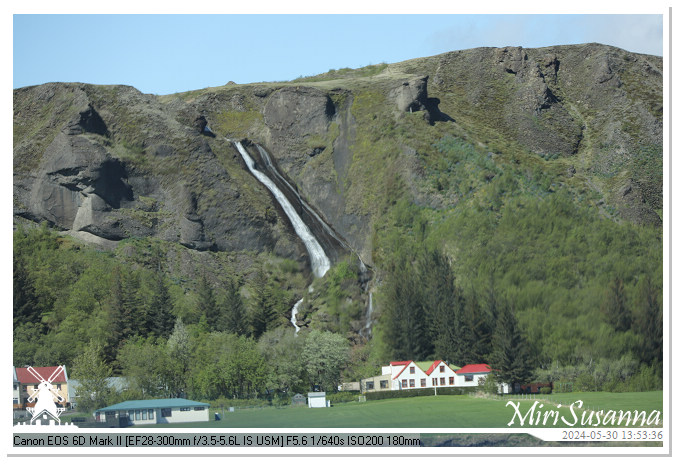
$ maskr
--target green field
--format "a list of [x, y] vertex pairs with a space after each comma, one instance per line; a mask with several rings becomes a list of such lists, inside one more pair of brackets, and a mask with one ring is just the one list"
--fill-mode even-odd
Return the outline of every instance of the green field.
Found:
[[[542, 411], [555, 408], [558, 403], [568, 405], [577, 400], [582, 400], [586, 409], [622, 410], [641, 411], [662, 410], [662, 391], [649, 392], [621, 393], [573, 393], [536, 396], [530, 400], [506, 396], [501, 399], [491, 399], [472, 397], [467, 395], [418, 397], [338, 404], [330, 408], [311, 409], [303, 407], [244, 409], [224, 413], [221, 421], [159, 425], [153, 427], [246, 428], [498, 428], [506, 427], [514, 414], [514, 408], [505, 406], [508, 400], [520, 401], [522, 414], [536, 399], [546, 404]], [[210, 412], [214, 419], [214, 412], [222, 412], [213, 408]], [[511, 428], [521, 428], [517, 421]]]

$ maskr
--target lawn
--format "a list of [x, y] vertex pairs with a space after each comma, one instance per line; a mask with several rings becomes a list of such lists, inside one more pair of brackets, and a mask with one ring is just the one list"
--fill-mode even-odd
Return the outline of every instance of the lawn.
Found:
[[[573, 401], [582, 400], [586, 409], [602, 408], [608, 410], [662, 410], [662, 391], [635, 393], [574, 393], [537, 396], [533, 399], [519, 399], [507, 397], [498, 400], [473, 397], [467, 395], [418, 397], [337, 404], [330, 408], [313, 409], [302, 407], [243, 409], [225, 413], [220, 421], [212, 420], [217, 409], [212, 409], [210, 422], [157, 425], [153, 427], [243, 428], [436, 428], [504, 428], [514, 415], [514, 408], [505, 406], [508, 400], [520, 401], [522, 413], [536, 400], [549, 403], [541, 410], [554, 409], [556, 404], [570, 405]], [[517, 421], [512, 428], [521, 428]]]

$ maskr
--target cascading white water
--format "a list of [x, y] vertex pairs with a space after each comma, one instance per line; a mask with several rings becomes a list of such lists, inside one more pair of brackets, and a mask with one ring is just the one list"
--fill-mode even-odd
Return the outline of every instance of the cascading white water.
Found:
[[263, 173], [255, 168], [254, 160], [250, 156], [240, 142], [234, 142], [235, 145], [245, 162], [251, 173], [263, 184], [269, 189], [279, 203], [290, 220], [296, 233], [303, 242], [309, 254], [312, 271], [316, 277], [323, 277], [330, 267], [330, 261], [323, 249], [311, 232], [309, 228], [302, 220], [292, 205], [276, 185]]
[[373, 301], [372, 296], [372, 289], [369, 293], [369, 303], [366, 315], [366, 323], [365, 328], [366, 332], [369, 332], [372, 324]]
[[296, 317], [298, 313], [299, 306], [303, 303], [303, 298], [302, 298], [293, 306], [292, 311], [292, 316], [290, 320], [292, 324], [295, 328], [295, 336], [300, 331], [300, 327], [298, 326], [297, 325], [297, 321]]
[[335, 233], [333, 229], [322, 219], [320, 217], [313, 208], [311, 208], [299, 194], [296, 189], [292, 187], [288, 181], [280, 174], [274, 165], [267, 151], [259, 145], [256, 145], [263, 161], [267, 166], [268, 170], [274, 174], [278, 179], [288, 187], [290, 191], [294, 193], [300, 203], [304, 206], [305, 210], [311, 213], [322, 226], [328, 235], [332, 237], [343, 246], [355, 253], [359, 260], [362, 272], [365, 272], [366, 268], [361, 256], [347, 243]]

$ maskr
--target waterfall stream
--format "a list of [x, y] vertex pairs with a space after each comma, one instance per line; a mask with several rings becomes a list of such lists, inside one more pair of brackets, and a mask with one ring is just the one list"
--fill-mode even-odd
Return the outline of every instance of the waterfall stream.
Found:
[[234, 143], [250, 171], [274, 196], [290, 220], [296, 233], [303, 242], [309, 254], [312, 271], [316, 277], [323, 277], [330, 267], [330, 261], [328, 257], [318, 241], [311, 232], [287, 198], [274, 182], [263, 173], [255, 168], [255, 162], [239, 141]]
[[292, 315], [290, 320], [292, 324], [295, 328], [295, 336], [300, 331], [300, 327], [296, 325], [297, 321], [296, 317], [297, 315], [299, 306], [300, 306], [303, 301], [303, 297], [293, 306], [292, 311]]

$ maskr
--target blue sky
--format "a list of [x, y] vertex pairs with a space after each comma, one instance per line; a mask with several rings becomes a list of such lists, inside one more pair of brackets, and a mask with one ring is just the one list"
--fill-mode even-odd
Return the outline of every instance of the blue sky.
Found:
[[165, 94], [222, 85], [230, 81], [241, 83], [287, 80], [345, 67], [354, 68], [384, 62], [390, 63], [462, 49], [484, 46], [520, 45], [528, 48], [564, 44], [596, 42], [617, 46], [631, 51], [659, 55], [663, 54], [663, 19], [661, 15], [421, 15], [411, 14], [389, 15], [93, 15], [13, 15], [13, 88], [57, 81], [131, 85], [146, 93]]

